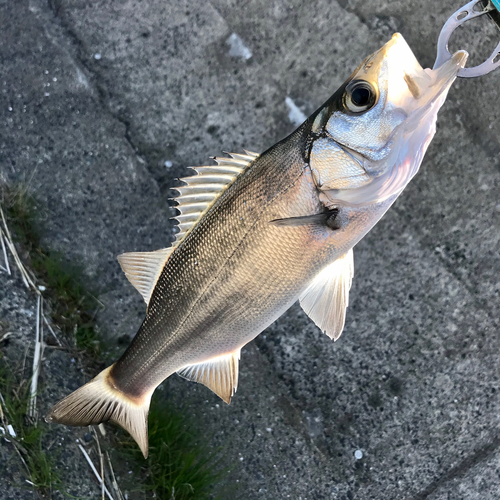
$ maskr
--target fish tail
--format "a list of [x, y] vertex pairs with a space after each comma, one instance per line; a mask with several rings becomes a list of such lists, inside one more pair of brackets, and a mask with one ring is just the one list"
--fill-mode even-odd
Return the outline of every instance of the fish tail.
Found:
[[146, 459], [148, 454], [148, 435], [147, 420], [152, 392], [142, 397], [132, 397], [119, 390], [114, 383], [110, 372], [113, 366], [112, 364], [89, 382], [64, 398], [53, 407], [46, 417], [46, 422], [54, 422], [76, 426], [96, 425], [102, 422], [111, 421], [117, 423], [130, 433], [139, 446]]

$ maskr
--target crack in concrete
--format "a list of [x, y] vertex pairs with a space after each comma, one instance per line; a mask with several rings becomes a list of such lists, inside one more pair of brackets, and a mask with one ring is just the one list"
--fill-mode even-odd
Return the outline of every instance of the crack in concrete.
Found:
[[[158, 180], [149, 167], [148, 152], [136, 144], [133, 137], [132, 124], [125, 116], [112, 111], [109, 102], [109, 91], [99, 74], [82, 54], [88, 53], [83, 42], [62, 14], [61, 0], [47, 0], [47, 4], [54, 17], [64, 30], [66, 35], [76, 49], [77, 55], [72, 55], [65, 45], [63, 48], [74, 61], [77, 67], [83, 67], [93, 78], [93, 85], [99, 103], [107, 113], [124, 126], [124, 138], [132, 149], [139, 162], [145, 164], [150, 176], [158, 184]], [[426, 488], [407, 500], [423, 500], [427, 498], [450, 481], [462, 477], [472, 468], [492, 455], [500, 446], [500, 436], [495, 436], [490, 443], [484, 446], [464, 459], [456, 466], [451, 468], [438, 479], [429, 484]], [[454, 266], [439, 254], [438, 258], [446, 270], [469, 292], [476, 307], [491, 315], [492, 310], [478, 298], [475, 292], [466, 281], [455, 271]], [[348, 9], [342, 1], [341, 6], [344, 10], [357, 17], [361, 23], [371, 28], [364, 18], [357, 13], [355, 9]], [[300, 421], [304, 428], [302, 432], [304, 437], [308, 436], [304, 419], [301, 415]], [[421, 234], [418, 238], [425, 247], [431, 247], [430, 243], [426, 243]], [[293, 404], [293, 399], [288, 396], [285, 400], [296, 410]], [[473, 112], [466, 109], [464, 113], [467, 117]], [[260, 354], [268, 362], [264, 355]]]
[[424, 500], [428, 498], [441, 487], [452, 480], [462, 477], [471, 469], [491, 456], [500, 446], [500, 435], [495, 435], [489, 444], [487, 444], [462, 460], [460, 463], [450, 469], [438, 479], [429, 484], [427, 487], [416, 495], [411, 497], [407, 497], [407, 500]]
[[358, 12], [356, 8], [351, 5], [350, 5], [348, 0], [337, 0], [337, 3], [342, 10], [347, 13], [351, 14], [357, 18], [360, 23], [366, 26], [371, 30], [371, 29], [365, 18]]
[[124, 134], [124, 138], [131, 148], [139, 162], [145, 165], [151, 177], [157, 184], [161, 192], [158, 180], [149, 167], [148, 154], [137, 145], [133, 139], [131, 131], [131, 124], [129, 120], [119, 114], [112, 111], [109, 103], [108, 94], [108, 90], [97, 72], [91, 66], [81, 54], [88, 52], [85, 48], [84, 42], [80, 39], [75, 31], [62, 15], [62, 9], [61, 0], [47, 0], [47, 6], [76, 49], [77, 54], [72, 55], [69, 51], [65, 49], [77, 67], [83, 67], [93, 78], [93, 87], [97, 94], [97, 99], [102, 108], [113, 118], [123, 125], [125, 129]]

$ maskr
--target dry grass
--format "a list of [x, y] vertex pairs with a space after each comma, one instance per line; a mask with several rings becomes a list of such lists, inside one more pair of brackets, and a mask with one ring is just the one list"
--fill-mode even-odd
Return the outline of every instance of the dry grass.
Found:
[[[16, 416], [14, 420], [32, 446], [22, 455], [32, 484], [42, 493], [50, 492], [59, 481], [43, 447], [44, 424], [36, 426], [36, 395], [38, 391], [37, 376], [42, 358], [44, 324], [59, 347], [78, 350], [74, 356], [83, 356], [93, 371], [103, 366], [104, 345], [99, 336], [94, 319], [97, 309], [102, 305], [81, 285], [82, 279], [81, 269], [65, 261], [62, 255], [42, 247], [40, 231], [40, 208], [25, 189], [0, 187], [0, 204], [3, 208], [3, 233], [0, 257], [5, 273], [9, 265], [7, 255], [9, 250], [26, 283], [38, 296], [38, 306], [35, 357], [33, 364], [34, 375], [30, 390], [26, 381], [8, 382], [0, 378], [0, 390], [17, 396], [6, 400], [8, 413]], [[224, 466], [220, 449], [211, 449], [206, 438], [194, 422], [153, 400], [149, 420], [150, 455], [146, 462], [133, 440], [123, 437], [124, 447], [113, 454], [117, 459], [134, 456], [141, 477], [146, 477], [146, 482], [134, 485], [139, 490], [158, 499], [171, 500], [191, 500], [236, 498], [235, 492], [222, 487], [227, 470]], [[113, 487], [108, 489], [100, 478], [104, 477], [104, 456], [98, 444], [99, 463], [96, 467], [83, 448], [82, 452], [102, 487], [100, 497], [122, 499], [108, 454], [107, 462]], [[56, 333], [43, 313], [44, 297], [50, 305], [51, 318], [61, 331], [60, 335]], [[12, 238], [23, 251], [18, 255]], [[31, 409], [33, 417], [26, 414], [27, 407]], [[22, 387], [24, 397], [19, 396]]]
[[5, 434], [4, 439], [9, 442], [15, 451], [24, 467], [26, 476], [26, 482], [25, 486], [34, 488], [41, 498], [51, 498], [53, 490], [60, 488], [61, 484], [60, 478], [55, 469], [55, 459], [47, 451], [47, 425], [29, 416], [28, 409], [31, 398], [28, 381], [23, 378], [22, 371], [18, 368], [8, 365], [5, 360], [0, 357], [0, 418], [3, 429], [0, 433]]

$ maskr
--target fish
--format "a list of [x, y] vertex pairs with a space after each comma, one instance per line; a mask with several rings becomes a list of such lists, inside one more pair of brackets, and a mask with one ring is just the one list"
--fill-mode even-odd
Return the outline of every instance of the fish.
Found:
[[290, 308], [298, 299], [305, 313], [330, 339], [337, 340], [343, 331], [354, 269], [353, 248], [386, 212], [420, 168], [421, 161], [435, 133], [437, 115], [459, 70], [465, 66], [468, 52], [459, 51], [437, 69], [423, 69], [401, 34], [396, 33], [382, 48], [365, 59], [339, 89], [295, 131], [261, 154], [245, 151], [214, 158], [216, 165], [195, 167], [196, 174], [182, 179], [183, 185], [177, 187], [178, 233], [172, 246], [151, 252], [130, 252], [117, 257], [129, 281], [139, 291], [147, 305], [145, 318], [132, 342], [117, 361], [54, 406], [46, 417], [47, 421], [79, 426], [111, 421], [127, 429], [147, 458], [148, 450], [147, 420], [151, 398], [157, 386], [174, 373], [206, 386], [229, 404], [237, 388], [241, 349]]

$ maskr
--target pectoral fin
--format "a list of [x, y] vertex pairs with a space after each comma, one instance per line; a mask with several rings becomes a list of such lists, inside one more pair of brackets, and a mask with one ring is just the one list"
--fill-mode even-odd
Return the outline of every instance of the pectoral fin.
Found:
[[317, 275], [309, 286], [299, 298], [302, 307], [305, 312], [324, 333], [334, 340], [339, 338], [343, 330], [350, 289], [354, 272], [353, 251], [351, 249], [343, 256], [338, 259], [327, 267]]
[[307, 225], [312, 225], [316, 224], [329, 226], [333, 229], [338, 229], [336, 222], [336, 218], [339, 212], [338, 208], [334, 208], [318, 214], [271, 220], [270, 223], [277, 226], [288, 227], [295, 227]]
[[232, 397], [236, 391], [238, 380], [238, 373], [240, 353], [240, 348], [237, 351], [213, 358], [205, 362], [186, 366], [177, 372], [177, 374], [189, 380], [203, 384], [210, 389], [229, 405]]

